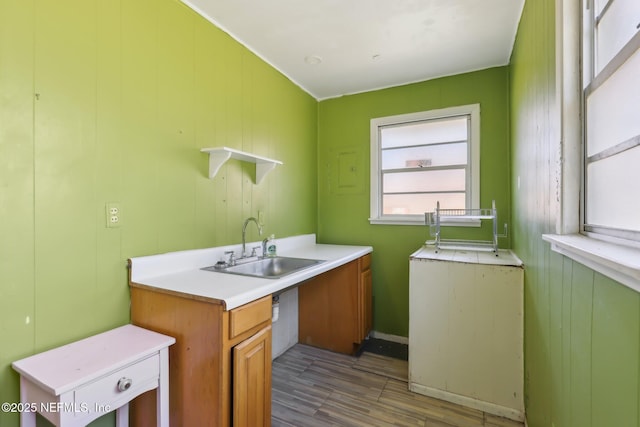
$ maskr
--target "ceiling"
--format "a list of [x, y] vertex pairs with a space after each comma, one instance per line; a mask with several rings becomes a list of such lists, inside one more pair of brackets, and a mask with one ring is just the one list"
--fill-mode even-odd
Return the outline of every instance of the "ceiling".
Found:
[[187, 5], [229, 34], [318, 100], [405, 84], [508, 64], [525, 0], [181, 0]]

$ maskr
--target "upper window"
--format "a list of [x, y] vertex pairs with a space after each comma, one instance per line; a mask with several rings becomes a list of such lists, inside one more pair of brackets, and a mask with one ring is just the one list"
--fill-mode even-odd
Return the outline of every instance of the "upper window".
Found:
[[584, 116], [585, 142], [584, 156], [583, 231], [608, 235], [631, 240], [640, 240], [640, 199], [637, 195], [637, 184], [640, 180], [640, 109], [637, 104], [640, 99], [640, 32], [640, 2], [636, 0], [585, 0], [584, 27], [584, 80], [583, 91], [585, 112]]
[[[563, 0], [556, 3], [560, 27], [557, 38], [562, 58], [558, 63], [561, 113], [560, 117], [561, 128], [557, 164], [560, 168], [559, 180], [561, 184], [551, 203], [559, 202], [558, 208], [561, 215], [556, 223], [558, 234], [547, 234], [542, 237], [551, 243], [551, 249], [568, 257], [639, 292], [640, 288], [640, 204], [636, 188], [640, 177], [639, 127], [640, 111], [633, 101], [640, 98], [640, 83], [637, 78], [640, 70], [638, 23], [640, 19], [637, 1], [617, 0], [602, 1], [598, 0]], [[578, 191], [581, 183], [584, 189]], [[574, 234], [579, 231], [586, 235]], [[584, 155], [581, 159], [581, 147]]]
[[479, 184], [479, 104], [372, 119], [371, 128], [371, 223], [424, 224], [424, 213], [434, 211], [438, 200], [442, 209], [463, 209], [478, 208]]

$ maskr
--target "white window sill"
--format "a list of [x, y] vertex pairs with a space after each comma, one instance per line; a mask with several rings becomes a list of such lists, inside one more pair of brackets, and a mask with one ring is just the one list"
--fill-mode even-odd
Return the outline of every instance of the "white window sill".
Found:
[[544, 234], [542, 239], [551, 243], [551, 250], [564, 255], [606, 276], [611, 278], [640, 293], [640, 248], [623, 245], [577, 234], [563, 235]]
[[[420, 225], [424, 226], [427, 225], [423, 216], [395, 216], [393, 217], [385, 217], [369, 218], [370, 224], [387, 225]], [[452, 221], [441, 222], [441, 226], [450, 227], [448, 226], [465, 227], [481, 227], [481, 220], [475, 219], [460, 218]]]

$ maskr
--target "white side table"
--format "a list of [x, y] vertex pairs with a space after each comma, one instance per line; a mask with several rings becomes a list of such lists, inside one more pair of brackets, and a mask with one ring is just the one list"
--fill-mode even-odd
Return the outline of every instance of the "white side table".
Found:
[[128, 426], [128, 403], [134, 398], [147, 391], [157, 389], [157, 426], [169, 427], [168, 347], [176, 342], [174, 338], [131, 325], [121, 327], [17, 361], [12, 364], [13, 368], [20, 373], [21, 427], [36, 427], [36, 411], [58, 427], [84, 426], [99, 417], [115, 409], [118, 427]]

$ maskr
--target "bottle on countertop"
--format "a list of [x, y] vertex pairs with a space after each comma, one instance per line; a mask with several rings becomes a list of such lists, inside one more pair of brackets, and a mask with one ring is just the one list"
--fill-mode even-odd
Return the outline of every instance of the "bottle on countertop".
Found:
[[277, 250], [276, 246], [275, 235], [273, 234], [268, 237], [266, 245], [266, 256], [271, 257], [275, 257], [277, 254]]

